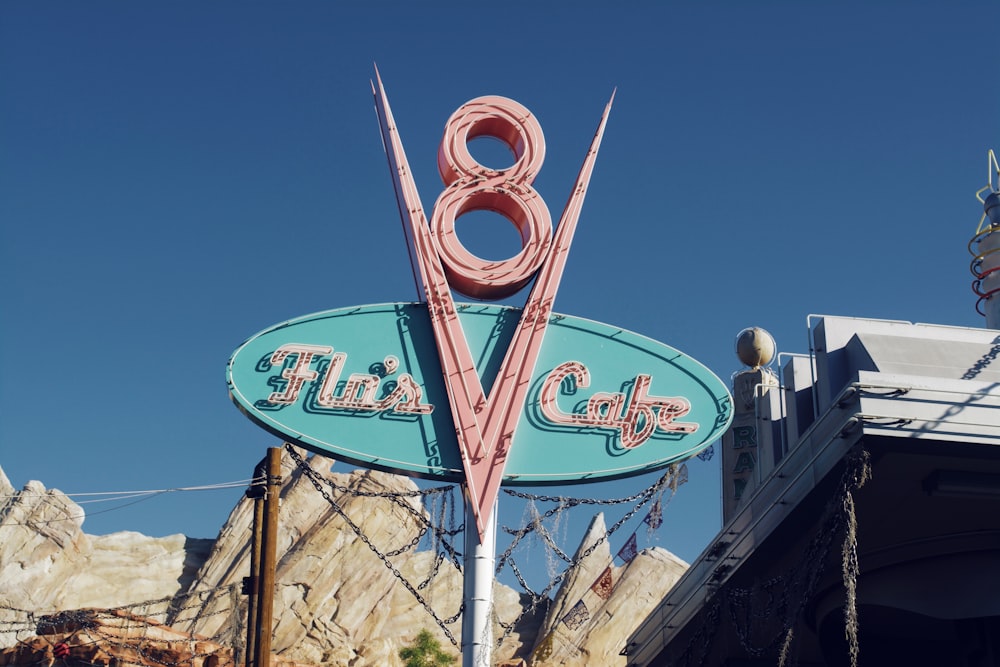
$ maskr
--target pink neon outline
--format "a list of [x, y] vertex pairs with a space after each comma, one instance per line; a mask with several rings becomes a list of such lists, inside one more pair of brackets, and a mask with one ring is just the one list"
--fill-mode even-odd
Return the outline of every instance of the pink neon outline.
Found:
[[470, 351], [455, 310], [454, 304], [443, 268], [436, 253], [413, 177], [407, 161], [379, 74], [376, 68], [378, 91], [373, 88], [383, 138], [401, 214], [411, 247], [411, 261], [415, 256], [415, 275], [419, 275], [418, 283], [422, 286], [434, 331], [445, 384], [456, 429], [456, 433], [467, 474], [473, 458], [482, 458], [486, 453], [479, 425], [475, 417], [475, 408], [482, 409], [486, 401]]
[[[481, 540], [499, 489], [512, 437], [517, 425], [559, 284], [614, 97], [609, 100], [562, 215], [548, 259], [543, 262], [489, 397], [485, 395], [454, 306], [441, 260], [434, 246], [415, 184], [407, 162], [380, 76], [376, 68], [377, 91], [373, 82], [376, 108], [400, 210], [411, 246], [411, 258], [416, 257], [434, 332], [466, 476], [466, 483]], [[525, 145], [523, 154], [532, 150]]]
[[344, 363], [348, 354], [341, 352], [336, 352], [332, 357], [327, 367], [325, 376], [316, 397], [316, 402], [320, 407], [327, 408], [337, 407], [340, 400], [336, 395], [336, 388], [342, 373]]
[[391, 407], [395, 413], [428, 414], [433, 413], [434, 405], [421, 403], [422, 397], [422, 390], [410, 374], [402, 374], [397, 381], [397, 387], [384, 399], [376, 403], [375, 407], [380, 410], [386, 410]]
[[274, 404], [292, 404], [296, 401], [305, 381], [315, 379], [319, 372], [308, 369], [314, 356], [323, 356], [332, 352], [333, 347], [291, 343], [280, 346], [272, 355], [270, 361], [272, 367], [283, 363], [288, 356], [297, 355], [296, 361], [292, 368], [286, 369], [282, 372], [282, 377], [287, 380], [287, 384], [283, 392], [274, 392], [269, 395], [267, 401]]
[[[544, 137], [537, 119], [524, 107], [515, 101], [497, 96], [483, 96], [469, 101], [454, 112], [446, 124], [438, 155], [438, 169], [446, 188], [439, 196], [434, 206], [430, 224], [433, 239], [450, 284], [455, 290], [478, 299], [498, 299], [514, 294], [529, 282], [547, 257], [552, 241], [552, 224], [548, 207], [532, 184], [545, 158]], [[523, 249], [507, 260], [485, 260], [470, 253], [459, 240], [455, 229], [456, 219], [471, 210], [491, 210], [505, 216], [520, 232]], [[503, 169], [494, 169], [480, 164], [469, 154], [468, 141], [479, 136], [492, 136], [505, 142], [515, 154], [515, 164]]]
[[[375, 396], [381, 385], [381, 378], [377, 375], [354, 373], [349, 376], [342, 391], [338, 395], [336, 390], [348, 355], [343, 352], [337, 352], [332, 356], [316, 397], [316, 405], [325, 409], [339, 409], [376, 412], [389, 411], [406, 414], [429, 414], [433, 412], [434, 405], [422, 403], [422, 390], [409, 373], [402, 374], [397, 381], [397, 385], [385, 399], [376, 400]], [[398, 359], [394, 365], [389, 361], [395, 357], [387, 357], [385, 365], [389, 374], [393, 374], [398, 367]]]
[[[483, 496], [491, 501], [485, 506], [487, 516], [499, 490], [510, 442], [518, 422], [534, 369], [576, 228], [614, 97], [614, 91], [605, 108], [590, 147], [578, 174], [576, 182], [564, 208], [554, 239], [549, 258], [540, 269], [494, 385], [494, 393], [498, 394], [488, 407], [486, 441], [497, 443], [492, 465], [483, 472], [485, 478], [476, 480], [483, 488]], [[495, 386], [499, 383], [504, 392], [498, 392]], [[500, 410], [501, 420], [493, 417]]]
[[648, 392], [653, 378], [646, 374], [638, 374], [635, 379], [634, 387], [627, 400], [623, 392], [595, 392], [588, 400], [583, 414], [562, 412], [558, 406], [556, 396], [560, 386], [567, 377], [572, 377], [578, 387], [587, 388], [590, 383], [589, 370], [579, 361], [567, 361], [553, 369], [542, 383], [539, 401], [542, 415], [552, 423], [569, 426], [619, 430], [621, 444], [624, 448], [633, 449], [643, 445], [653, 434], [657, 427], [668, 433], [694, 433], [700, 426], [695, 422], [674, 422], [676, 418], [685, 416], [691, 410], [690, 402], [683, 397], [650, 396]]

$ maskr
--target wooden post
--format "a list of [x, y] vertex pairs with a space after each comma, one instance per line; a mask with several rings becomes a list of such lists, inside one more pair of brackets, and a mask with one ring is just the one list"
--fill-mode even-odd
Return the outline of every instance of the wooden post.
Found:
[[256, 652], [255, 667], [270, 667], [271, 650], [273, 630], [273, 607], [275, 580], [279, 500], [281, 485], [281, 448], [269, 448], [267, 460], [267, 478], [264, 502], [264, 522], [262, 534], [261, 557], [258, 592], [258, 602], [259, 606], [255, 647]]
[[257, 664], [256, 645], [258, 614], [258, 594], [260, 573], [261, 541], [261, 534], [263, 521], [264, 499], [266, 490], [267, 458], [260, 461], [255, 468], [253, 475], [253, 480], [245, 495], [254, 500], [254, 509], [251, 540], [251, 551], [250, 574], [243, 581], [243, 593], [248, 596], [247, 607], [247, 637], [243, 663], [247, 667], [252, 667]]

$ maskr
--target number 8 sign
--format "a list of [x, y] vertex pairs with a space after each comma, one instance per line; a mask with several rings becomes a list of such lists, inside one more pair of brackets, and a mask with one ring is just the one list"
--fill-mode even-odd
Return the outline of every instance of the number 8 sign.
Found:
[[[552, 242], [551, 219], [548, 207], [531, 185], [544, 160], [545, 150], [541, 127], [527, 109], [512, 100], [495, 96], [473, 99], [456, 111], [448, 121], [438, 153], [438, 168], [446, 187], [434, 205], [431, 232], [451, 287], [463, 294], [480, 299], [499, 299], [515, 293], [528, 283], [545, 260]], [[472, 210], [491, 210], [504, 216], [516, 226], [521, 235], [522, 249], [515, 257], [501, 261], [486, 261], [469, 253], [458, 239], [455, 230], [456, 218]], [[499, 138], [515, 153], [515, 163], [507, 169], [494, 170], [480, 164], [469, 154], [468, 141], [481, 136]]]
[[[449, 118], [438, 154], [438, 168], [446, 187], [434, 205], [431, 223], [427, 222], [380, 77], [373, 88], [385, 147], [415, 270], [426, 299], [473, 510], [481, 538], [503, 479], [504, 467], [520, 417], [612, 103], [608, 103], [553, 237], [549, 210], [532, 184], [544, 160], [545, 148], [541, 128], [534, 116], [518, 102], [497, 96], [480, 97], [463, 105]], [[477, 299], [498, 299], [510, 296], [525, 286], [536, 278], [492, 389], [486, 396], [458, 316], [450, 288]], [[491, 261], [474, 256], [457, 239], [455, 221], [466, 212], [486, 209], [503, 215], [519, 229], [522, 250], [507, 260]], [[514, 152], [515, 164], [505, 169], [492, 169], [477, 162], [468, 151], [468, 141], [485, 135], [502, 141]]]

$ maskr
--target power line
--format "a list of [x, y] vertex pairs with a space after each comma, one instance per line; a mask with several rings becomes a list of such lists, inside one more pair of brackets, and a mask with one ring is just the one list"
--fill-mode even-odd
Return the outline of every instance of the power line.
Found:
[[[125, 508], [167, 493], [208, 491], [247, 487], [255, 478], [206, 485], [134, 491], [109, 491], [70, 493], [58, 492], [68, 498], [108, 496], [75, 502], [76, 506], [102, 502], [118, 502], [128, 500], [133, 501], [87, 514], [69, 515], [64, 518], [25, 522], [4, 522], [0, 525], [15, 526], [48, 524], [64, 521], [75, 521]], [[0, 494], [0, 500], [6, 505], [11, 501], [19, 498], [32, 497], [43, 498], [47, 501], [53, 498], [51, 490], [44, 493], [35, 493], [24, 491], [11, 494]], [[69, 508], [53, 505], [64, 511]]]
[[[198, 491], [245, 487], [256, 480], [250, 479], [225, 482], [207, 485], [146, 490], [120, 491], [83, 492], [73, 493], [59, 491], [62, 495], [72, 498], [90, 496], [120, 496], [120, 498], [112, 498], [100, 500], [81, 501], [77, 504], [96, 502], [103, 502], [108, 500], [123, 499], [144, 495], [155, 495], [164, 493]], [[50, 496], [51, 489], [44, 493], [17, 492], [13, 494], [1, 494], [0, 498], [35, 497]]]

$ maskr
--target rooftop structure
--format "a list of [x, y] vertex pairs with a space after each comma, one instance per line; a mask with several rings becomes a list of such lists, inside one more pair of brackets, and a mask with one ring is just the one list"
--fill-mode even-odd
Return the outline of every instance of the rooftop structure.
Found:
[[734, 376], [735, 420], [723, 443], [724, 523], [722, 530], [622, 649], [630, 665], [943, 665], [1000, 665], [1000, 420], [1000, 331], [840, 317], [810, 316], [810, 353], [788, 358], [777, 376], [763, 365]]

